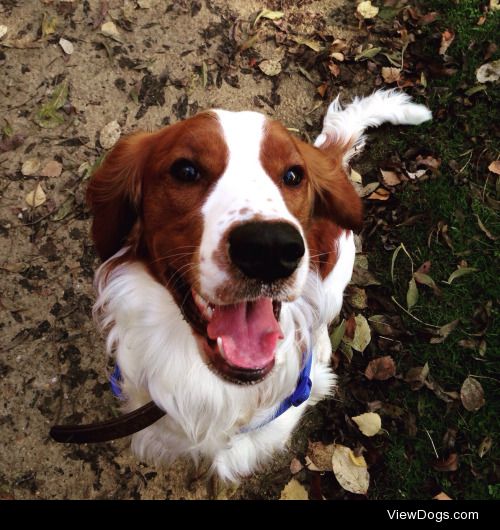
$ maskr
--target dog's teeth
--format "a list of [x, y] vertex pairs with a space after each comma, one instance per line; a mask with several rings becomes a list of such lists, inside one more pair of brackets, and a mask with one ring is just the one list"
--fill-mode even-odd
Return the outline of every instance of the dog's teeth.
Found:
[[192, 291], [192, 295], [196, 305], [201, 314], [205, 320], [210, 321], [213, 315], [213, 305], [206, 301], [200, 294], [193, 290]]
[[218, 337], [217, 340], [217, 344], [219, 352], [223, 358], [226, 358], [225, 351], [224, 352], [223, 342], [221, 337]]

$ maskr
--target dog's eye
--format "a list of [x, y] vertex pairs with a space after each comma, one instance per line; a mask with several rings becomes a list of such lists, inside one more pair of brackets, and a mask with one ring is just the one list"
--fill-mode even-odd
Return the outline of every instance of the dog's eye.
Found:
[[286, 171], [283, 176], [283, 181], [285, 185], [292, 187], [298, 186], [302, 180], [304, 175], [303, 169], [299, 166], [293, 166]]
[[174, 178], [180, 181], [188, 183], [192, 183], [198, 181], [200, 178], [200, 173], [197, 167], [193, 163], [186, 159], [179, 159], [172, 164], [170, 171]]

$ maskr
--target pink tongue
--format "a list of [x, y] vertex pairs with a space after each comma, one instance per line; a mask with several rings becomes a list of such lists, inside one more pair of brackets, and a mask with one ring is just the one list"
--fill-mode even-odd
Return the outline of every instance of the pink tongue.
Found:
[[208, 336], [214, 340], [221, 336], [226, 361], [233, 366], [246, 369], [259, 369], [268, 365], [274, 358], [277, 340], [283, 338], [281, 329], [274, 315], [272, 302], [272, 298], [260, 298], [255, 301], [238, 303], [233, 305], [215, 306], [212, 318], [207, 328]]

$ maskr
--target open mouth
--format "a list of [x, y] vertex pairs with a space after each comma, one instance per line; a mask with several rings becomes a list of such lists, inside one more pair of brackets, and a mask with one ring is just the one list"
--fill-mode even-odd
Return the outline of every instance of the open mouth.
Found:
[[256, 383], [264, 379], [274, 366], [277, 341], [284, 338], [278, 321], [281, 309], [281, 302], [265, 297], [249, 300], [243, 300], [233, 304], [223, 305], [216, 305], [207, 301], [198, 293], [185, 284], [183, 302], [180, 306], [185, 317], [197, 334], [208, 364], [219, 375], [225, 379], [238, 384], [247, 384]]

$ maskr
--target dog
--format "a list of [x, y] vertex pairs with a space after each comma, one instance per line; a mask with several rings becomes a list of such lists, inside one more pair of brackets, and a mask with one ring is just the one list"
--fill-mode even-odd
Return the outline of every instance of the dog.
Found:
[[366, 129], [386, 122], [417, 125], [431, 118], [431, 112], [400, 91], [379, 91], [366, 98], [357, 98], [343, 110], [337, 98], [328, 108], [321, 133], [312, 146], [292, 135], [284, 126], [256, 112], [206, 111], [155, 132], [139, 132], [120, 139], [92, 176], [86, 195], [93, 215], [92, 234], [96, 249], [103, 262], [95, 276], [97, 299], [94, 309], [95, 319], [107, 335], [107, 352], [114, 357], [120, 372], [118, 384], [125, 411], [133, 411], [151, 400], [167, 414], [132, 437], [132, 448], [138, 457], [161, 465], [183, 456], [208, 464], [211, 473], [226, 481], [236, 482], [260, 468], [277, 451], [282, 450], [306, 409], [334, 392], [335, 377], [330, 366], [331, 348], [327, 327], [340, 312], [344, 290], [351, 278], [355, 254], [353, 231], [361, 229], [363, 218], [362, 202], [347, 177], [349, 160], [364, 147]]

